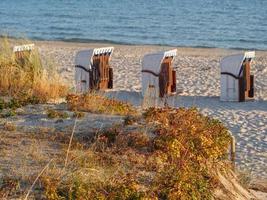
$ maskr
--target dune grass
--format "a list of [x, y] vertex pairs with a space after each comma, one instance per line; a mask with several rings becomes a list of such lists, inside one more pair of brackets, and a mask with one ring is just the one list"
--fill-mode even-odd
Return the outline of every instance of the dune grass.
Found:
[[34, 49], [30, 54], [26, 53], [22, 59], [18, 59], [15, 55], [12, 50], [12, 46], [7, 38], [2, 38], [0, 42], [1, 46], [0, 47], [0, 96], [6, 96], [11, 97], [17, 99], [21, 104], [25, 104], [27, 102], [39, 102], [43, 103], [49, 100], [54, 99], [65, 96], [67, 91], [67, 87], [61, 83], [58, 75], [55, 70], [51, 71], [46, 70], [45, 66], [42, 65], [41, 58], [37, 49]]
[[202, 115], [195, 109], [174, 109], [170, 108], [160, 109], [151, 108], [144, 113], [143, 117], [139, 119], [139, 128], [135, 129], [127, 130], [127, 126], [115, 127], [97, 134], [95, 140], [89, 147], [81, 148], [72, 148], [69, 155], [69, 163], [65, 168], [60, 170], [54, 167], [49, 169], [41, 178], [41, 183], [45, 191], [46, 198], [51, 199], [128, 199], [134, 200], [141, 199], [212, 199], [214, 190], [220, 185], [217, 177], [216, 172], [222, 170], [226, 170], [231, 165], [227, 165], [227, 153], [230, 137], [227, 130], [219, 121], [211, 119]]
[[137, 113], [135, 108], [128, 103], [119, 101], [114, 99], [110, 99], [93, 92], [89, 93], [79, 95], [73, 94], [69, 94], [66, 99], [67, 99], [67, 103], [70, 110], [97, 113], [102, 113], [116, 115], [134, 115]]

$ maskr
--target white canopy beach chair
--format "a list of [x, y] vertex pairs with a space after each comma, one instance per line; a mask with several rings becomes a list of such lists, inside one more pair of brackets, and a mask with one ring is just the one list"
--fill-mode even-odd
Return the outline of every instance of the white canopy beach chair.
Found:
[[221, 70], [221, 92], [220, 101], [237, 101], [241, 102], [246, 100], [253, 99], [254, 95], [254, 76], [250, 74], [251, 62], [255, 55], [255, 51], [245, 52], [241, 54], [231, 55], [226, 57], [222, 59], [220, 64]]
[[33, 50], [35, 46], [34, 44], [25, 44], [27, 45], [14, 46], [13, 48], [13, 52], [16, 53], [20, 52], [29, 51]]
[[160, 52], [156, 53], [150, 54], [145, 55], [142, 62], [142, 95], [145, 96], [147, 92], [151, 89], [155, 91], [155, 97], [163, 97], [172, 94], [176, 92], [176, 72], [172, 66], [172, 62], [175, 55], [176, 57], [177, 49], [172, 49], [174, 50]]
[[75, 62], [75, 74], [76, 88], [76, 92], [80, 93], [84, 93], [90, 91], [90, 90], [109, 89], [113, 88], [113, 69], [110, 67], [109, 62], [112, 53], [114, 49], [113, 47], [107, 47], [103, 48], [99, 48], [79, 51], [76, 55]]
[[27, 58], [28, 60], [29, 58], [29, 57], [32, 51], [34, 50], [35, 46], [34, 44], [25, 44], [27, 45], [14, 46], [13, 48], [13, 52], [15, 56], [16, 61], [23, 65], [24, 65], [24, 64]]

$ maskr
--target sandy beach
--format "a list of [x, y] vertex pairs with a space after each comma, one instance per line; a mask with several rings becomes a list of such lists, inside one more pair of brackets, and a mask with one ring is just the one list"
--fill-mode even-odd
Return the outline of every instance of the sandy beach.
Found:
[[[205, 114], [220, 120], [227, 126], [236, 138], [237, 148], [237, 166], [251, 175], [255, 178], [267, 179], [267, 175], [266, 165], [267, 161], [267, 68], [267, 51], [256, 51], [256, 58], [253, 63], [252, 70], [256, 78], [255, 85], [256, 94], [255, 101], [251, 102], [239, 103], [219, 102], [220, 88], [220, 72], [219, 63], [221, 58], [227, 55], [240, 52], [240, 50], [191, 48], [178, 48], [177, 57], [175, 58], [174, 65], [177, 69], [177, 86], [180, 93], [168, 99], [169, 105], [178, 107], [183, 106], [187, 107], [196, 106]], [[171, 49], [174, 47], [158, 46], [141, 46], [119, 45], [92, 43], [74, 43], [43, 41], [37, 41], [36, 43], [43, 57], [46, 57], [53, 62], [65, 82], [74, 88], [74, 58], [77, 51], [79, 50], [97, 47], [114, 46], [115, 50], [111, 60], [111, 64], [114, 69], [114, 89], [106, 94], [113, 97], [126, 101], [128, 101], [137, 106], [142, 105], [141, 88], [141, 61], [143, 56], [147, 53]]]
[[[224, 56], [240, 52], [239, 50], [202, 48], [193, 48], [177, 47], [177, 54], [173, 64], [177, 71], [177, 93], [166, 98], [156, 99], [147, 96], [143, 98], [141, 94], [141, 62], [144, 54], [165, 50], [170, 50], [176, 47], [145, 45], [141, 46], [97, 43], [76, 43], [53, 41], [33, 41], [40, 52], [43, 66], [49, 70], [53, 67], [59, 74], [59, 82], [68, 85], [71, 93], [75, 92], [75, 84], [74, 77], [75, 71], [74, 62], [77, 51], [91, 48], [112, 46], [115, 48], [110, 64], [115, 72], [113, 76], [114, 82], [113, 89], [99, 93], [115, 100], [116, 99], [130, 103], [139, 111], [149, 106], [156, 106], [166, 105], [177, 108], [182, 107], [195, 107], [204, 115], [220, 120], [236, 139], [236, 157], [235, 161], [236, 171], [220, 178], [223, 190], [218, 190], [218, 195], [229, 200], [229, 192], [233, 195], [233, 199], [267, 199], [267, 172], [266, 168], [267, 158], [267, 61], [267, 51], [256, 51], [256, 58], [252, 64], [252, 72], [255, 76], [255, 100], [246, 102], [223, 102], [219, 101], [220, 89], [220, 61]], [[71, 151], [75, 152], [76, 145], [88, 145], [97, 134], [114, 127], [124, 127], [123, 132], [138, 130], [144, 125], [142, 120], [134, 125], [125, 126], [127, 112], [122, 115], [109, 110], [103, 113], [98, 111], [94, 112], [90, 107], [79, 114], [83, 117], [77, 117], [79, 112], [70, 108], [71, 102], [66, 103], [65, 97], [68, 92], [66, 91], [65, 96], [39, 104], [29, 104], [12, 110], [5, 106], [1, 113], [0, 126], [2, 132], [0, 152], [0, 177], [15, 177], [19, 180], [29, 182], [30, 177], [34, 177], [41, 171], [43, 166], [47, 164], [50, 159], [54, 159], [59, 166], [65, 156], [65, 149], [73, 134], [74, 143]], [[25, 183], [16, 195], [20, 200], [29, 186]], [[82, 100], [94, 101], [93, 106], [98, 108], [94, 103], [101, 104], [96, 100], [92, 100], [93, 96], [87, 98], [83, 97], [78, 100], [83, 106]], [[9, 194], [9, 189], [4, 189], [2, 195]], [[11, 46], [18, 44], [16, 40], [11, 40]], [[49, 92], [57, 91], [54, 84]], [[42, 80], [46, 85], [51, 78]], [[76, 99], [75, 95], [70, 95], [67, 99], [72, 98]], [[149, 131], [147, 125], [142, 131]], [[195, 132], [201, 136], [202, 132]], [[5, 96], [5, 101], [10, 100]], [[222, 192], [225, 188], [227, 192]], [[6, 106], [10, 104], [2, 104]]]
[[187, 1], [88, 1], [84, 0], [52, 1], [10, 1], [2, 0], [0, 4], [0, 199], [186, 199], [219, 199], [234, 200], [238, 199], [267, 200], [267, 7], [262, 0], [256, 0], [251, 4], [240, 0], [230, 1], [191, 0]]

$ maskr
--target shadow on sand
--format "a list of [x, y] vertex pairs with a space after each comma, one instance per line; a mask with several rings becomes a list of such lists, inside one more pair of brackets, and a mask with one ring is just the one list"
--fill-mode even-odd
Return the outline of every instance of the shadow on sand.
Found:
[[[219, 96], [185, 96], [177, 94], [169, 97], [166, 99], [161, 100], [161, 101], [163, 105], [165, 101], [169, 106], [176, 107], [197, 107], [202, 109], [206, 108], [211, 109], [217, 109], [238, 110], [249, 111], [254, 110], [267, 111], [267, 101], [257, 101], [259, 100], [244, 102], [223, 102], [219, 100]], [[143, 101], [143, 98], [141, 92], [131, 91], [127, 91], [121, 90], [123, 91], [109, 91], [104, 94], [108, 97], [116, 99], [121, 101], [128, 102], [135, 106], [141, 106]]]

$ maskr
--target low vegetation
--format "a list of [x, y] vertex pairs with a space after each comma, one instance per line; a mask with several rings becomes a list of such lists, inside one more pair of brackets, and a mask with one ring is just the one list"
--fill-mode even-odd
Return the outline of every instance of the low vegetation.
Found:
[[83, 112], [75, 111], [73, 114], [74, 119], [75, 118], [79, 118], [77, 119], [85, 117], [85, 113]]
[[112, 128], [97, 134], [94, 142], [88, 147], [73, 148], [70, 154], [70, 160], [67, 166], [60, 170], [53, 167], [42, 176], [41, 180], [47, 199], [212, 199], [213, 195], [213, 190], [219, 186], [219, 182], [216, 175], [218, 171], [227, 169], [231, 165], [227, 165], [227, 153], [230, 137], [227, 130], [219, 121], [211, 119], [202, 115], [195, 109], [174, 109], [170, 108], [160, 109], [151, 108], [144, 113], [143, 117], [136, 122], [140, 125], [135, 130], [127, 131], [127, 127], [118, 127]]
[[69, 94], [66, 99], [67, 99], [67, 103], [70, 110], [75, 111], [80, 111], [96, 113], [103, 113], [115, 115], [132, 115], [136, 114], [136, 110], [130, 104], [116, 100], [107, 98], [98, 94], [94, 93], [88, 93], [86, 94], [79, 95], [73, 94]]
[[12, 46], [6, 38], [5, 38], [0, 41], [1, 46], [0, 47], [0, 96], [6, 96], [11, 97], [22, 105], [30, 103], [43, 103], [49, 100], [54, 99], [65, 96], [67, 91], [67, 87], [62, 84], [55, 70], [46, 70], [42, 64], [40, 56], [37, 50], [33, 50], [30, 54], [28, 53], [19, 58], [16, 57], [12, 50]]
[[56, 118], [60, 118], [65, 119], [69, 117], [68, 113], [67, 112], [59, 111], [51, 109], [49, 109], [48, 111], [47, 109], [47, 114], [48, 118], [52, 118], [50, 119]]
[[[66, 199], [119, 199], [125, 200], [152, 199], [179, 199], [183, 200], [192, 199], [212, 199], [214, 195], [213, 191], [221, 186], [217, 173], [230, 171], [231, 166], [228, 162], [228, 150], [231, 137], [225, 127], [218, 121], [202, 115], [194, 108], [187, 109], [183, 108], [176, 109], [172, 108], [149, 108], [141, 115], [134, 107], [129, 104], [102, 96], [96, 93], [89, 93], [81, 95], [71, 94], [67, 95], [67, 87], [61, 84], [56, 73], [46, 70], [42, 66], [38, 51], [34, 51], [22, 62], [16, 59], [7, 40], [3, 40], [0, 50], [0, 95], [9, 97], [8, 102], [0, 98], [0, 110], [6, 109], [5, 115], [2, 113], [1, 117], [8, 117], [16, 115], [15, 109], [28, 104], [44, 103], [51, 99], [66, 97], [68, 108], [74, 113], [72, 117], [81, 118], [85, 116], [84, 112], [101, 113], [125, 116], [124, 123], [103, 131], [93, 130], [93, 136], [88, 133], [72, 137], [74, 133], [71, 129], [71, 137], [66, 133], [53, 133], [50, 129], [40, 131], [29, 138], [29, 133], [24, 135], [24, 141], [14, 147], [14, 148], [24, 145], [26, 147], [18, 150], [18, 155], [24, 156], [20, 151], [27, 151], [27, 159], [21, 158], [24, 164], [31, 167], [36, 163], [38, 171], [41, 167], [47, 165], [49, 159], [51, 163], [38, 180], [38, 189], [32, 192], [35, 198], [59, 200]], [[31, 178], [25, 177], [23, 185], [20, 177], [12, 177], [1, 178], [0, 185], [0, 197], [7, 198], [18, 195], [24, 196], [29, 184], [24, 183], [34, 182], [32, 173]], [[7, 121], [3, 126], [1, 131], [6, 131], [5, 135], [10, 141], [3, 139], [1, 142], [5, 151], [0, 151], [1, 157], [7, 154], [14, 156], [8, 147], [19, 140], [9, 133], [16, 134], [17, 126]], [[69, 118], [68, 112], [49, 109], [46, 113], [48, 118]], [[17, 137], [21, 137], [22, 133], [17, 133]], [[31, 148], [26, 148], [27, 145], [32, 145]], [[26, 160], [32, 163], [27, 165]], [[85, 138], [88, 134], [91, 138]]]

